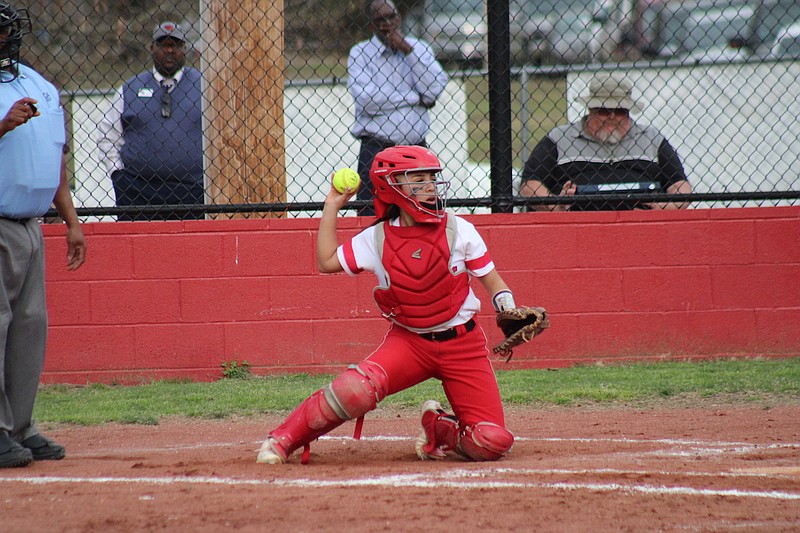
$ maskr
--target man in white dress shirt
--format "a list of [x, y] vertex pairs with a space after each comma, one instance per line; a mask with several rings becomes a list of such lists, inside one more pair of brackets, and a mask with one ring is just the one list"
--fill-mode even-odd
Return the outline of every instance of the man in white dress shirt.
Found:
[[429, 109], [433, 107], [447, 84], [448, 77], [427, 43], [401, 33], [401, 15], [391, 0], [370, 0], [367, 11], [374, 36], [351, 47], [348, 62], [348, 89], [354, 100], [354, 123], [350, 131], [361, 143], [357, 170], [363, 182], [357, 193], [357, 199], [370, 201], [367, 206], [359, 210], [359, 215], [371, 217], [374, 213], [371, 201], [373, 197], [369, 172], [373, 159], [378, 152], [396, 145], [414, 145], [427, 146], [426, 138], [430, 125]]

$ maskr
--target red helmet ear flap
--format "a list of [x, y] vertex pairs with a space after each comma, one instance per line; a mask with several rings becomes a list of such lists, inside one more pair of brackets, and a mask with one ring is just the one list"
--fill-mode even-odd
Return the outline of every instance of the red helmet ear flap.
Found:
[[380, 162], [376, 165], [374, 160], [370, 173], [370, 178], [373, 188], [374, 197], [373, 202], [375, 213], [377, 218], [381, 218], [385, 216], [387, 211], [391, 205], [396, 204], [396, 195], [394, 190], [387, 180], [391, 171], [390, 167], [381, 165]]

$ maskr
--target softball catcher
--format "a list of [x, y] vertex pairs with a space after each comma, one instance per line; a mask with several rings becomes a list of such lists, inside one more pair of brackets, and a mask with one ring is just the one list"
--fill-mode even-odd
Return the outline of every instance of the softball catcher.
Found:
[[[439, 178], [442, 167], [435, 153], [420, 146], [395, 146], [377, 154], [370, 170], [377, 222], [341, 245], [336, 236], [337, 215], [356, 191], [338, 192], [332, 187], [326, 198], [319, 229], [317, 255], [321, 273], [346, 272], [353, 277], [364, 271], [372, 272], [379, 281], [372, 294], [382, 314], [391, 324], [381, 344], [366, 359], [343, 372], [330, 383], [300, 404], [281, 425], [270, 432], [258, 453], [257, 463], [284, 464], [293, 452], [303, 447], [302, 464], [308, 461], [310, 443], [350, 419], [359, 419], [375, 408], [381, 399], [432, 378], [440, 380], [453, 413], [446, 413], [434, 399], [422, 405], [422, 432], [415, 445], [419, 459], [441, 459], [452, 453], [475, 462], [502, 459], [511, 449], [515, 438], [505, 427], [503, 408], [484, 333], [474, 318], [481, 305], [469, 284], [472, 276], [478, 279], [490, 295], [498, 313], [517, 308], [510, 290], [497, 271], [483, 240], [471, 222], [445, 212], [448, 182]], [[527, 341], [547, 327], [544, 309], [537, 327], [509, 342], [519, 328], [504, 321], [507, 346], [496, 350], [505, 356], [514, 345]]]

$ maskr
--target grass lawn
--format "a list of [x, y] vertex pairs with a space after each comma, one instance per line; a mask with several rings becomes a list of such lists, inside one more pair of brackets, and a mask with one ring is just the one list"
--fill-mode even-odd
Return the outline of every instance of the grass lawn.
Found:
[[[498, 380], [505, 405], [542, 406], [558, 406], [636, 404], [655, 405], [665, 401], [695, 404], [701, 401], [724, 402], [758, 402], [775, 403], [800, 401], [800, 358], [776, 359], [752, 359], [617, 365], [592, 365], [553, 370], [498, 371]], [[56, 385], [44, 386], [38, 396], [35, 412], [37, 421], [48, 423], [100, 424], [110, 422], [157, 424], [162, 417], [172, 416], [210, 418], [257, 415], [269, 411], [288, 411], [312, 393], [331, 381], [332, 376], [304, 374], [258, 377], [239, 371], [238, 377], [209, 383], [162, 381], [133, 386], [91, 384], [84, 386]], [[416, 407], [429, 398], [445, 401], [439, 381], [430, 380], [417, 386], [387, 398], [380, 406]]]
[[[527, 156], [538, 141], [542, 138], [555, 126], [566, 123], [566, 80], [561, 78], [537, 77], [528, 79], [524, 93], [522, 84], [518, 81], [512, 82], [511, 90], [512, 148], [514, 166], [521, 169]], [[467, 77], [464, 82], [464, 89], [467, 96], [467, 117], [468, 151], [471, 161], [487, 163], [490, 161], [490, 131], [488, 85], [488, 77]], [[527, 125], [525, 133], [522, 128], [523, 123]]]

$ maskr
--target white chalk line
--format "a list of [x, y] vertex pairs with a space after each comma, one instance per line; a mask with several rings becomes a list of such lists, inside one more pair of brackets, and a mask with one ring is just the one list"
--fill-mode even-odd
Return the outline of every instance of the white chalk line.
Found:
[[[535, 437], [515, 436], [515, 441], [526, 442], [569, 442], [639, 444], [654, 444], [711, 446], [718, 447], [757, 447], [766, 449], [775, 448], [796, 448], [800, 450], [800, 443], [760, 443], [717, 441], [710, 441], [691, 439], [668, 439], [664, 438], [644, 439], [625, 437]], [[415, 440], [416, 437], [385, 435], [387, 436], [362, 436], [361, 440], [390, 441], [402, 441]], [[348, 436], [338, 436], [324, 435], [319, 440], [354, 440]]]
[[670, 524], [670, 530], [699, 531], [705, 532], [712, 531], [722, 531], [729, 532], [737, 530], [750, 531], [755, 531], [757, 527], [767, 531], [775, 531], [779, 528], [787, 528], [791, 526], [796, 529], [800, 521], [796, 520], [789, 521], [785, 520], [765, 520], [755, 521], [733, 522], [729, 520], [723, 520], [708, 522], [701, 524], [682, 525]]
[[681, 446], [721, 447], [734, 448], [759, 448], [763, 449], [796, 448], [800, 450], [800, 443], [755, 443], [739, 442], [709, 441], [685, 439], [665, 439], [661, 438], [653, 439], [637, 439], [625, 437], [611, 438], [544, 438], [515, 437], [515, 440], [528, 441], [559, 442], [584, 442], [591, 443], [598, 442], [630, 444], [646, 444], [651, 443]]
[[[337, 480], [318, 480], [305, 478], [291, 479], [241, 479], [222, 477], [67, 477], [59, 476], [29, 477], [0, 477], [0, 483], [19, 483], [41, 485], [70, 483], [91, 484], [196, 485], [254, 486], [277, 487], [324, 488], [382, 487], [389, 488], [446, 488], [468, 490], [500, 489], [504, 488], [567, 491], [612, 492], [627, 494], [670, 495], [714, 497], [753, 498], [789, 501], [800, 501], [800, 493], [781, 491], [755, 491], [735, 489], [700, 489], [691, 487], [650, 485], [644, 484], [549, 482], [524, 482], [483, 480], [475, 481], [464, 480], [476, 476], [476, 471], [452, 471], [445, 476], [425, 474], [406, 474]], [[487, 469], [482, 475], [487, 476], [493, 472]]]
[[760, 478], [769, 479], [784, 478], [793, 479], [798, 476], [784, 474], [778, 471], [768, 472], [738, 471], [717, 472], [687, 471], [639, 470], [617, 469], [517, 469], [499, 468], [494, 470], [497, 474], [554, 476], [559, 475], [582, 476], [625, 475], [655, 476], [666, 477], [677, 476], [681, 477], [732, 478]]
[[[33, 477], [0, 477], [0, 483], [52, 484], [61, 483], [132, 484], [166, 485], [177, 484], [211, 484], [237, 486], [288, 486], [314, 488], [371, 486], [424, 488], [458, 488], [467, 490], [493, 488], [507, 488], [634, 493], [645, 494], [703, 496], [723, 496], [745, 498], [764, 498], [782, 500], [800, 500], [800, 493], [781, 491], [752, 491], [736, 489], [705, 489], [691, 487], [610, 483], [543, 482], [522, 482], [491, 479], [499, 475], [512, 476], [547, 476], [568, 475], [591, 476], [616, 475], [637, 475], [712, 478], [795, 478], [779, 472], [698, 472], [609, 469], [523, 469], [495, 467], [488, 469], [460, 469], [438, 474], [414, 474], [335, 480], [291, 479], [241, 479], [221, 477], [63, 477], [55, 476]], [[518, 437], [517, 441], [570, 442], [613, 442], [627, 444], [665, 444], [673, 446], [687, 446], [737, 452], [781, 448], [800, 448], [800, 444], [788, 443], [763, 443], [721, 442], [678, 439], [586, 438], [542, 438]], [[161, 447], [99, 450], [81, 454], [70, 454], [70, 457], [97, 457], [106, 453], [136, 453], [177, 452], [199, 449], [253, 445], [254, 449], [261, 441], [237, 441], [202, 443]], [[364, 441], [386, 442], [413, 441], [410, 436], [363, 436]], [[354, 441], [351, 437], [328, 435], [320, 439], [345, 443]], [[640, 452], [641, 455], [658, 452]]]
[[[516, 442], [575, 442], [598, 443], [639, 444], [663, 444], [678, 447], [696, 447], [686, 451], [669, 451], [659, 450], [647, 452], [638, 452], [638, 454], [658, 454], [689, 455], [731, 453], [750, 453], [757, 450], [786, 449], [796, 449], [800, 452], [800, 443], [754, 443], [691, 440], [683, 439], [637, 439], [624, 437], [616, 438], [587, 438], [515, 437]], [[100, 454], [109, 453], [134, 453], [177, 452], [209, 448], [225, 448], [245, 445], [252, 446], [257, 450], [263, 441], [230, 441], [172, 445], [157, 447], [138, 447], [97, 449], [85, 452], [71, 453], [70, 457], [95, 457]], [[417, 437], [384, 435], [380, 436], [362, 436], [360, 440], [368, 442], [407, 442], [414, 441]], [[318, 439], [324, 441], [334, 441], [353, 442], [354, 438], [347, 436], [337, 436], [325, 435]]]

